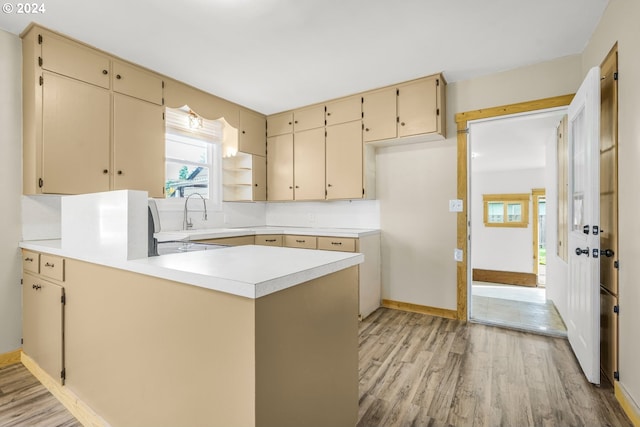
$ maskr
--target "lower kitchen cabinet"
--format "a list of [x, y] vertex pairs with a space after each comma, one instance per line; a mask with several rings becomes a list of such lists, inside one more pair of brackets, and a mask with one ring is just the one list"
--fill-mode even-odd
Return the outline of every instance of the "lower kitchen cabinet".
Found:
[[204, 243], [234, 246], [249, 245], [253, 245], [255, 241], [254, 236], [253, 235], [249, 236], [241, 236], [224, 238], [206, 239], [202, 240], [198, 240], [195, 242]]
[[23, 277], [23, 352], [35, 361], [46, 372], [53, 378], [59, 378], [63, 385], [65, 378], [64, 363], [64, 340], [63, 336], [64, 324], [64, 317], [65, 291], [63, 286], [56, 284], [25, 271]]
[[292, 235], [284, 235], [284, 246], [293, 248], [316, 249], [317, 247], [317, 238], [314, 236]]
[[272, 246], [283, 246], [283, 235], [255, 235], [255, 245]]

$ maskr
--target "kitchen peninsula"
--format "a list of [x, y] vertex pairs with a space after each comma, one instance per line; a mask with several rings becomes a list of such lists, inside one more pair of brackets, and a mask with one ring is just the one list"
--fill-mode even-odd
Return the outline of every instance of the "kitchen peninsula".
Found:
[[[25, 336], [23, 360], [32, 371], [46, 372], [49, 384], [71, 401], [76, 398], [90, 411], [84, 424], [155, 426], [188, 425], [261, 426], [330, 425], [356, 425], [358, 405], [358, 264], [363, 261], [363, 254], [248, 245], [146, 258], [134, 255], [141, 252], [133, 237], [137, 232], [136, 222], [145, 221], [146, 197], [131, 191], [123, 191], [63, 198], [62, 240], [22, 242], [25, 275], [24, 293], [44, 297], [52, 286], [62, 292], [64, 304], [58, 313], [43, 310], [36, 316], [25, 307]], [[104, 240], [102, 246], [111, 250], [101, 254], [94, 247], [79, 218], [92, 218], [76, 202], [98, 209], [100, 198], [109, 209], [111, 224], [122, 224], [120, 233], [95, 227], [102, 240], [127, 235], [116, 244]], [[53, 354], [40, 346], [38, 335], [30, 332], [35, 323], [57, 326], [61, 322], [60, 346], [53, 346]], [[73, 223], [79, 232], [68, 232]]]

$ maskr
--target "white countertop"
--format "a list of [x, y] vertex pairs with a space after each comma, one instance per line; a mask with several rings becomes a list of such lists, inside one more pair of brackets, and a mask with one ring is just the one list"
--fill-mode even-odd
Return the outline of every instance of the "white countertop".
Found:
[[375, 234], [379, 234], [381, 230], [373, 229], [331, 228], [288, 227], [266, 226], [259, 227], [198, 229], [171, 231], [162, 231], [154, 235], [160, 241], [183, 240], [198, 240], [241, 236], [271, 234], [322, 236], [359, 238], [365, 236]]
[[[122, 260], [105, 257], [85, 256], [81, 253], [61, 249], [61, 240], [43, 240], [20, 242], [21, 248], [75, 259], [179, 282], [249, 298], [258, 298], [346, 268], [360, 264], [364, 261], [364, 254], [352, 253], [249, 245], [229, 247], [221, 249], [171, 254], [133, 260]], [[217, 234], [213, 237], [223, 237], [234, 236]], [[208, 238], [198, 236], [199, 239]]]

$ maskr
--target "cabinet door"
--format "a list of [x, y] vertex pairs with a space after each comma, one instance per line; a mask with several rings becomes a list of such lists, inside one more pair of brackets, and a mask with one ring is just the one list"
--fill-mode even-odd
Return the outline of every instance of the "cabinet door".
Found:
[[58, 194], [78, 194], [109, 191], [110, 127], [110, 96], [109, 91], [98, 87], [51, 73], [43, 72], [42, 149], [43, 156], [42, 171], [42, 192]]
[[114, 94], [114, 183], [113, 187], [115, 190], [126, 189], [148, 191], [150, 197], [164, 197], [165, 152], [163, 107], [120, 94]]
[[328, 103], [326, 105], [326, 125], [328, 126], [362, 119], [362, 96], [351, 96], [353, 97], [346, 98]]
[[268, 137], [281, 135], [293, 132], [293, 113], [289, 112], [274, 115], [267, 117], [267, 135]]
[[129, 64], [118, 61], [113, 61], [113, 91], [151, 102], [158, 105], [163, 105], [163, 82], [161, 77]]
[[267, 195], [269, 201], [278, 201], [293, 200], [293, 176], [294, 172], [293, 165], [293, 134], [291, 133], [268, 138], [267, 142]]
[[295, 200], [323, 200], [325, 197], [325, 133], [324, 128], [318, 128], [294, 134], [294, 182], [295, 186], [294, 197]]
[[350, 199], [363, 197], [363, 160], [362, 137], [362, 126], [360, 120], [356, 121], [327, 127], [326, 134], [326, 181], [327, 199]]
[[437, 78], [429, 78], [407, 84], [399, 87], [398, 102], [398, 137], [437, 132], [438, 128], [437, 82]]
[[298, 132], [325, 126], [325, 117], [324, 104], [293, 111], [294, 132]]
[[42, 68], [60, 74], [105, 88], [109, 88], [109, 80], [110, 61], [108, 57], [101, 54], [97, 51], [72, 41], [47, 32], [42, 32]]
[[368, 142], [396, 138], [397, 136], [397, 112], [396, 107], [397, 97], [395, 88], [389, 88], [364, 94], [362, 106], [363, 114], [363, 141]]
[[246, 153], [261, 156], [266, 156], [266, 121], [265, 117], [247, 110], [241, 109], [240, 112], [240, 123], [239, 142], [238, 151]]
[[261, 156], [253, 156], [252, 173], [253, 180], [252, 201], [266, 201], [266, 193], [267, 189], [266, 184], [267, 180], [266, 173], [266, 158]]
[[60, 378], [62, 383], [63, 360], [63, 305], [64, 287], [43, 280], [25, 272], [23, 280], [23, 351], [35, 361], [46, 372], [53, 378]]

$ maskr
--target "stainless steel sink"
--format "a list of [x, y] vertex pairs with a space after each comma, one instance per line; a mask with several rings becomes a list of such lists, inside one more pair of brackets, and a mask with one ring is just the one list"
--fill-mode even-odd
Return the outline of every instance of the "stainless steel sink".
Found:
[[205, 243], [201, 243], [186, 241], [171, 241], [167, 242], [158, 242], [158, 255], [162, 255], [186, 252], [193, 252], [198, 251], [219, 249], [227, 247], [226, 245], [213, 244]]

